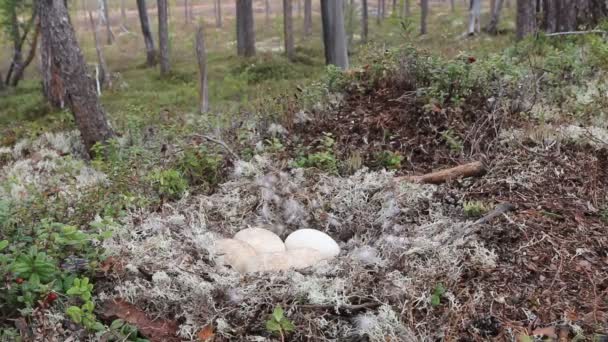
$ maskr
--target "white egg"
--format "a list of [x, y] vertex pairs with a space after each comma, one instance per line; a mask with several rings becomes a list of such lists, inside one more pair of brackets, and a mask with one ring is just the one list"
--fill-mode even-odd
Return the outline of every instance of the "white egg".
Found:
[[265, 253], [282, 252], [286, 250], [285, 245], [278, 235], [268, 230], [260, 228], [248, 228], [238, 232], [234, 237], [234, 239], [248, 243], [258, 253]]
[[295, 231], [289, 235], [285, 241], [285, 246], [288, 251], [305, 248], [313, 249], [319, 251], [324, 258], [332, 258], [340, 254], [340, 248], [334, 239], [325, 233], [314, 229], [301, 229]]

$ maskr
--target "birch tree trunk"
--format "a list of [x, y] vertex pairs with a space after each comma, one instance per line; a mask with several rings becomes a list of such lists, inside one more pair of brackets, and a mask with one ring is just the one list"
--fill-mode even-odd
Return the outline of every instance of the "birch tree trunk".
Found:
[[237, 35], [237, 53], [239, 56], [250, 57], [255, 55], [255, 40], [254, 21], [252, 0], [236, 0], [236, 13]]
[[95, 23], [92, 13], [89, 10], [89, 19], [91, 27], [93, 34], [95, 47], [98, 60], [98, 74], [96, 78], [97, 84], [97, 92], [100, 96], [102, 88], [106, 85], [111, 89], [111, 80], [110, 73], [107, 66], [103, 52], [100, 45], [98, 35], [98, 31], [99, 27]]
[[293, 15], [292, 0], [283, 0], [283, 16], [284, 38], [284, 46], [286, 55], [289, 60], [293, 62], [295, 59], [295, 52], [293, 32]]
[[423, 35], [427, 34], [427, 27], [428, 9], [429, 5], [428, 0], [420, 0], [421, 12], [420, 34]]
[[367, 43], [368, 39], [369, 29], [369, 22], [368, 15], [369, 17], [368, 6], [368, 0], [362, 0], [362, 32], [361, 36], [364, 43]]
[[343, 0], [321, 0], [321, 11], [323, 27], [323, 38], [325, 50], [326, 63], [335, 65], [343, 69], [348, 69], [348, 57], [346, 35], [344, 24], [344, 7]]
[[107, 0], [103, 0], [99, 3], [102, 7], [103, 13], [103, 17], [106, 27], [107, 40], [107, 44], [110, 45], [113, 43], [114, 37], [111, 29], [111, 25]]
[[516, 36], [519, 41], [527, 36], [535, 33], [537, 28], [536, 15], [536, 5], [534, 1], [526, 0], [517, 0]]
[[208, 79], [207, 72], [207, 59], [204, 36], [204, 33], [202, 25], [199, 25], [196, 36], [196, 52], [198, 64], [199, 72], [199, 110], [201, 114], [209, 111]]
[[85, 60], [76, 39], [76, 35], [68, 17], [68, 11], [63, 0], [38, 0], [39, 13], [43, 14], [40, 21], [43, 44], [49, 49], [49, 67], [55, 68], [65, 87], [66, 102], [74, 116], [75, 122], [81, 134], [84, 144], [89, 152], [96, 143], [103, 142], [115, 135], [106, 118], [106, 114], [99, 101], [95, 89], [94, 81], [87, 73]]
[[304, 0], [304, 33], [306, 37], [308, 37], [312, 35], [312, 0]]
[[148, 67], [152, 67], [156, 65], [157, 61], [157, 53], [155, 48], [154, 41], [150, 28], [148, 15], [146, 1], [144, 0], [137, 0], [137, 5], [140, 22], [146, 48], [146, 64]]
[[468, 32], [467, 30], [468, 35], [473, 35], [477, 32], [480, 32], [480, 26], [481, 4], [481, 0], [471, 0], [469, 8], [469, 19]]
[[168, 16], [168, 7], [167, 0], [157, 0], [158, 16], [159, 45], [160, 57], [160, 73], [162, 77], [167, 76], [170, 72], [170, 56], [169, 39]]

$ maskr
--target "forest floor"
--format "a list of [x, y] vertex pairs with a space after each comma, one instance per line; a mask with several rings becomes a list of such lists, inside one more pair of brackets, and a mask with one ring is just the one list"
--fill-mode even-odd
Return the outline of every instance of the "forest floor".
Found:
[[[135, 341], [140, 337], [153, 341], [281, 341], [266, 324], [275, 307], [282, 308], [295, 329], [284, 332], [288, 341], [584, 341], [604, 341], [608, 335], [608, 118], [605, 94], [608, 65], [606, 42], [595, 36], [548, 40], [542, 37], [513, 45], [510, 35], [463, 38], [454, 33], [465, 25], [462, 13], [450, 14], [444, 6], [435, 6], [430, 23], [438, 28], [427, 37], [418, 37], [393, 17], [374, 29], [372, 44], [353, 48], [353, 68], [346, 72], [324, 67], [319, 39], [301, 39], [297, 63], [290, 64], [281, 56], [266, 51], [254, 60], [231, 57], [230, 32], [209, 29], [212, 115], [196, 114], [196, 80], [190, 44], [174, 44], [174, 73], [167, 80], [142, 67], [142, 44], [137, 36], [125, 34], [105, 50], [118, 84], [101, 98], [119, 135], [93, 161], [87, 158], [68, 111], [53, 112], [43, 105], [35, 78], [0, 99], [0, 267], [8, 267], [0, 288], [0, 339], [48, 341]], [[299, 271], [241, 274], [217, 262], [216, 241], [253, 226], [268, 228], [284, 238], [297, 228], [315, 228], [332, 236], [342, 248], [339, 257]], [[433, 184], [418, 183], [407, 178], [472, 162], [482, 162], [484, 174]], [[26, 272], [18, 273], [29, 254], [45, 263], [42, 284]], [[259, 41], [280, 45], [276, 25], [260, 27]], [[193, 27], [173, 23], [175, 41], [192, 41]], [[88, 57], [92, 56], [91, 36], [84, 30], [78, 32]], [[506, 13], [505, 29], [512, 26], [512, 12]], [[86, 277], [95, 287], [75, 283]], [[320, 36], [319, 22], [315, 21], [315, 37]]]

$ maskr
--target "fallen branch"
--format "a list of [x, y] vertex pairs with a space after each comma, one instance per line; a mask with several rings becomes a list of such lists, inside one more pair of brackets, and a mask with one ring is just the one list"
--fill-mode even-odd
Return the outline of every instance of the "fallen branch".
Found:
[[229, 152], [235, 159], [235, 160], [239, 160], [240, 159], [238, 155], [224, 142], [218, 139], [213, 138], [205, 135], [194, 135], [197, 137], [202, 138], [206, 140], [217, 144], [221, 146]]
[[515, 210], [515, 206], [513, 204], [509, 203], [502, 203], [498, 205], [494, 209], [473, 223], [471, 226], [484, 224], [489, 222], [495, 218], [507, 212]]
[[601, 30], [590, 30], [588, 31], [578, 31], [558, 32], [546, 34], [545, 35], [545, 36], [550, 37], [558, 36], [573, 35], [597, 34], [604, 34], [608, 33], [607, 31]]
[[419, 183], [438, 184], [444, 183], [456, 179], [468, 177], [474, 177], [483, 175], [486, 171], [482, 162], [472, 162], [467, 164], [461, 165], [455, 167], [434, 172], [419, 176], [407, 176], [399, 177], [398, 180], [402, 180]]
[[298, 305], [297, 308], [302, 309], [321, 310], [326, 311], [330, 311], [337, 315], [345, 315], [346, 312], [353, 313], [367, 309], [371, 309], [379, 307], [382, 304], [378, 302], [370, 302], [356, 305], [350, 305], [346, 304], [337, 306], [333, 305], [316, 305], [312, 304], [308, 305]]

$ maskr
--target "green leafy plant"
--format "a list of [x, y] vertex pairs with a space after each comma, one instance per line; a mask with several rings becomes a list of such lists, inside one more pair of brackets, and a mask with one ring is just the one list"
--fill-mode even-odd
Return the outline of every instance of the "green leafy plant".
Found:
[[138, 331], [136, 327], [128, 323], [121, 319], [116, 319], [110, 324], [109, 329], [103, 336], [107, 341], [127, 341], [142, 342], [146, 342], [149, 340], [142, 338], [138, 338]]
[[79, 306], [70, 306], [66, 309], [66, 313], [71, 320], [78, 324], [82, 324], [86, 328], [93, 331], [101, 331], [105, 329], [105, 326], [97, 320], [94, 313], [95, 305], [92, 299], [92, 292], [94, 287], [86, 276], [82, 278], [74, 278], [72, 286], [65, 292], [68, 296], [77, 297], [84, 303]]
[[452, 152], [457, 153], [461, 153], [464, 148], [462, 141], [459, 138], [451, 129], [448, 129], [441, 134], [443, 139], [444, 139], [447, 144]]
[[338, 162], [333, 152], [333, 148], [335, 144], [335, 140], [331, 133], [324, 133], [322, 137], [318, 141], [318, 145], [320, 145], [320, 151], [306, 155], [302, 155], [296, 159], [295, 164], [296, 167], [308, 168], [309, 167], [317, 168], [324, 171], [332, 173], [338, 173]]
[[489, 210], [488, 206], [484, 203], [480, 201], [469, 201], [463, 203], [463, 208], [465, 216], [472, 218], [477, 218], [482, 216], [488, 212]]
[[188, 186], [188, 183], [179, 171], [174, 169], [170, 169], [168, 170], [154, 170], [149, 176], [153, 186], [162, 199], [177, 200], [184, 194]]
[[402, 155], [397, 152], [387, 151], [383, 151], [377, 155], [377, 160], [378, 164], [390, 170], [396, 170], [401, 168], [401, 163], [404, 158]]
[[282, 341], [284, 341], [287, 333], [295, 330], [294, 324], [288, 319], [284, 315], [284, 310], [279, 306], [274, 308], [272, 315], [271, 314], [266, 322], [266, 328], [269, 332], [280, 335]]
[[56, 264], [45, 252], [39, 252], [36, 247], [32, 246], [27, 254], [22, 254], [17, 257], [12, 266], [12, 270], [15, 276], [23, 279], [27, 279], [32, 285], [43, 284], [47, 284], [53, 280], [58, 271]]
[[265, 140], [265, 143], [267, 151], [271, 153], [277, 153], [281, 152], [285, 150], [285, 146], [282, 143], [280, 139], [276, 137], [273, 137]]
[[444, 287], [442, 283], [438, 283], [433, 290], [431, 297], [431, 304], [434, 308], [435, 307], [439, 306], [441, 303], [441, 299], [446, 292], [446, 288]]
[[220, 155], [210, 152], [204, 147], [189, 147], [185, 149], [182, 156], [178, 161], [176, 167], [180, 172], [188, 181], [192, 185], [206, 185], [211, 188], [218, 184], [221, 172], [222, 158]]

